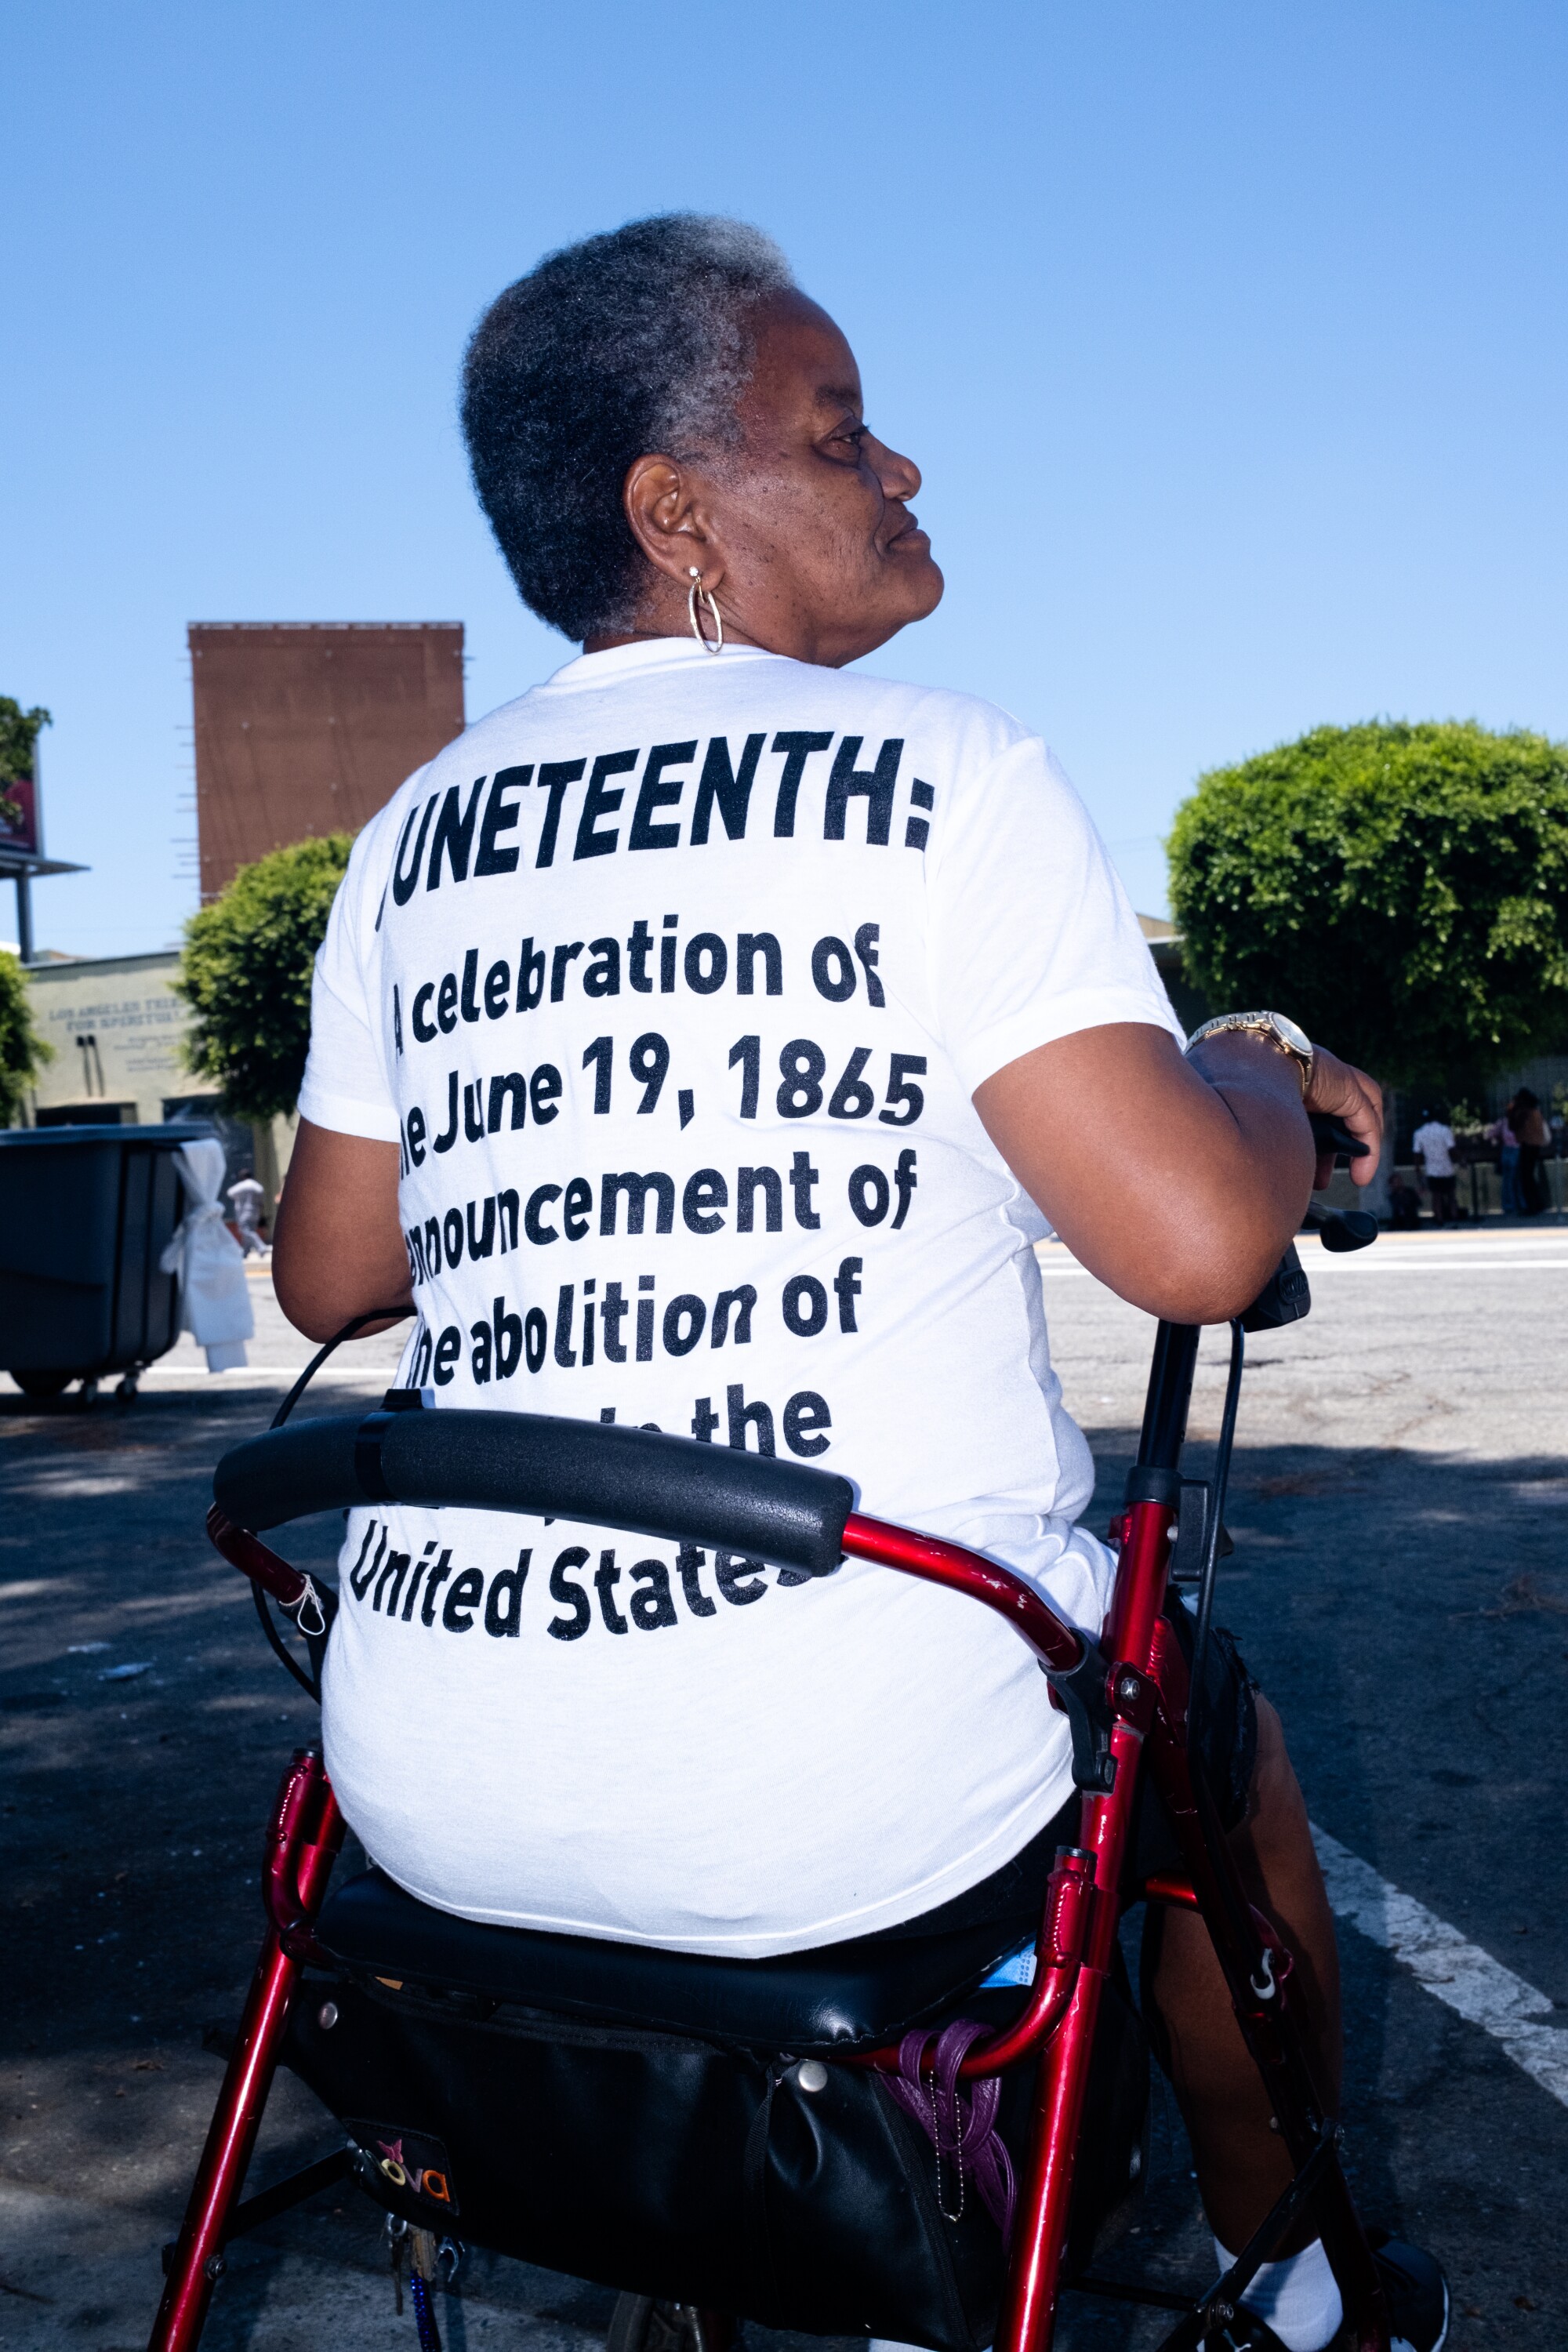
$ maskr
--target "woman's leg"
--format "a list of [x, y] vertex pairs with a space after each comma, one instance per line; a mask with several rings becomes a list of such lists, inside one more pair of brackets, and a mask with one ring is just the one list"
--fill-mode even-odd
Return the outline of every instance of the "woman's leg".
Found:
[[1502, 1146], [1500, 1150], [1500, 1183], [1502, 1210], [1505, 1214], [1518, 1214], [1521, 1207], [1518, 1183], [1519, 1147]]
[[[1191, 2138], [1203, 2200], [1214, 2231], [1227, 2248], [1240, 2249], [1286, 2188], [1294, 2169], [1279, 2135], [1270, 2128], [1270, 2104], [1240, 2032], [1206, 1928], [1197, 1914], [1151, 1903], [1145, 1927], [1143, 1976], [1156, 2053], [1172, 2081]], [[1296, 1958], [1294, 1983], [1302, 1998], [1318, 2068], [1320, 2093], [1331, 2111], [1337, 2110], [1341, 2085], [1342, 2043], [1339, 1967], [1333, 1924], [1304, 1805], [1276, 1710], [1258, 1696], [1258, 1757], [1247, 1813], [1230, 1837], [1249, 1898], [1275, 1925]], [[1280, 2252], [1294, 2253], [1318, 2234], [1310, 2221], [1285, 2238]]]

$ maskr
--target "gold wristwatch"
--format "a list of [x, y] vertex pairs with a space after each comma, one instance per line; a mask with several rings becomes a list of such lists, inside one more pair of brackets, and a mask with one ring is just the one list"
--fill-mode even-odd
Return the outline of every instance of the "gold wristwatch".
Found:
[[1202, 1024], [1187, 1040], [1188, 1052], [1205, 1037], [1229, 1031], [1258, 1033], [1296, 1065], [1300, 1075], [1303, 1096], [1311, 1081], [1315, 1049], [1299, 1025], [1286, 1016], [1272, 1011], [1254, 1011], [1224, 1014]]

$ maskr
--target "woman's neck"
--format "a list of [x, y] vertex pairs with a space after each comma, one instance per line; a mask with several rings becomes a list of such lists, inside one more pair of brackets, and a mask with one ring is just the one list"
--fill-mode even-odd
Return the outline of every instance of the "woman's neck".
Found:
[[[583, 641], [583, 651], [585, 656], [630, 645], [690, 637], [690, 630], [683, 622], [681, 625], [650, 624], [647, 625], [635, 625], [626, 630], [607, 630], [592, 634]], [[726, 619], [724, 641], [726, 645], [758, 646], [758, 642]]]

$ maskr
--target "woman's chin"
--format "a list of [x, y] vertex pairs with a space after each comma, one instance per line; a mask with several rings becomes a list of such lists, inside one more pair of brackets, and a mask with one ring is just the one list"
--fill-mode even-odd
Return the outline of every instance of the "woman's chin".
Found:
[[899, 550], [899, 561], [910, 562], [904, 578], [911, 604], [907, 618], [911, 622], [928, 617], [940, 603], [945, 589], [944, 575], [931, 555], [929, 542], [922, 532], [917, 536], [925, 541], [924, 549], [906, 559]]

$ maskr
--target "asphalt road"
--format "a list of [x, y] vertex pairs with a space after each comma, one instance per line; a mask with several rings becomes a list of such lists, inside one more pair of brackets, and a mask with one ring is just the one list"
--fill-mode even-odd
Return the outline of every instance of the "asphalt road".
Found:
[[[207, 1549], [200, 1527], [212, 1461], [265, 1421], [305, 1346], [286, 1331], [259, 1275], [253, 1370], [211, 1378], [184, 1341], [132, 1405], [37, 1410], [0, 1381], [3, 1833], [5, 2000], [0, 2035], [0, 2341], [16, 2351], [137, 2352], [158, 2294], [157, 2245], [174, 2231], [218, 2081], [202, 2028], [237, 2015], [258, 1937], [258, 1839], [283, 1757], [313, 1729], [313, 1711], [268, 1657], [241, 1581]], [[1387, 1237], [1362, 1258], [1327, 1262], [1308, 1245], [1317, 1299], [1309, 1323], [1255, 1342], [1244, 1394], [1221, 1609], [1283, 1713], [1315, 1822], [1333, 1838], [1554, 2005], [1542, 2016], [1568, 2055], [1568, 1938], [1563, 1842], [1568, 1581], [1562, 1536], [1568, 1482], [1563, 1340], [1568, 1312], [1568, 1234], [1548, 1228]], [[1454, 2352], [1568, 2344], [1568, 2106], [1364, 1933], [1346, 1926], [1350, 2154], [1368, 2216], [1438, 2251], [1455, 2286]], [[205, 2340], [214, 2352], [342, 2352], [414, 2342], [412, 2318], [395, 2319], [374, 2214], [349, 2197], [319, 2200], [236, 2250]], [[1152, 1327], [1049, 1248], [1042, 1254], [1057, 1360], [1102, 1469], [1096, 1520], [1108, 1515], [1134, 1444]], [[572, 2281], [478, 2258], [442, 2320], [447, 2341], [574, 2352], [601, 2344], [609, 2299]], [[1184, 2146], [1164, 2101], [1144, 2217], [1116, 2260], [1201, 2279], [1205, 2252]], [[286, 2082], [269, 2111], [256, 2179], [273, 2178], [332, 2144], [321, 2111]], [[1101, 2306], [1077, 2308], [1058, 2335], [1069, 2352], [1142, 2351], [1159, 2329]], [[333, 1384], [341, 1400], [374, 1393], [395, 1350], [386, 1338], [365, 1344]], [[1193, 1412], [1198, 1454], [1217, 1423], [1223, 1348], [1212, 1338]], [[749, 2332], [756, 2352], [786, 2343]]]

